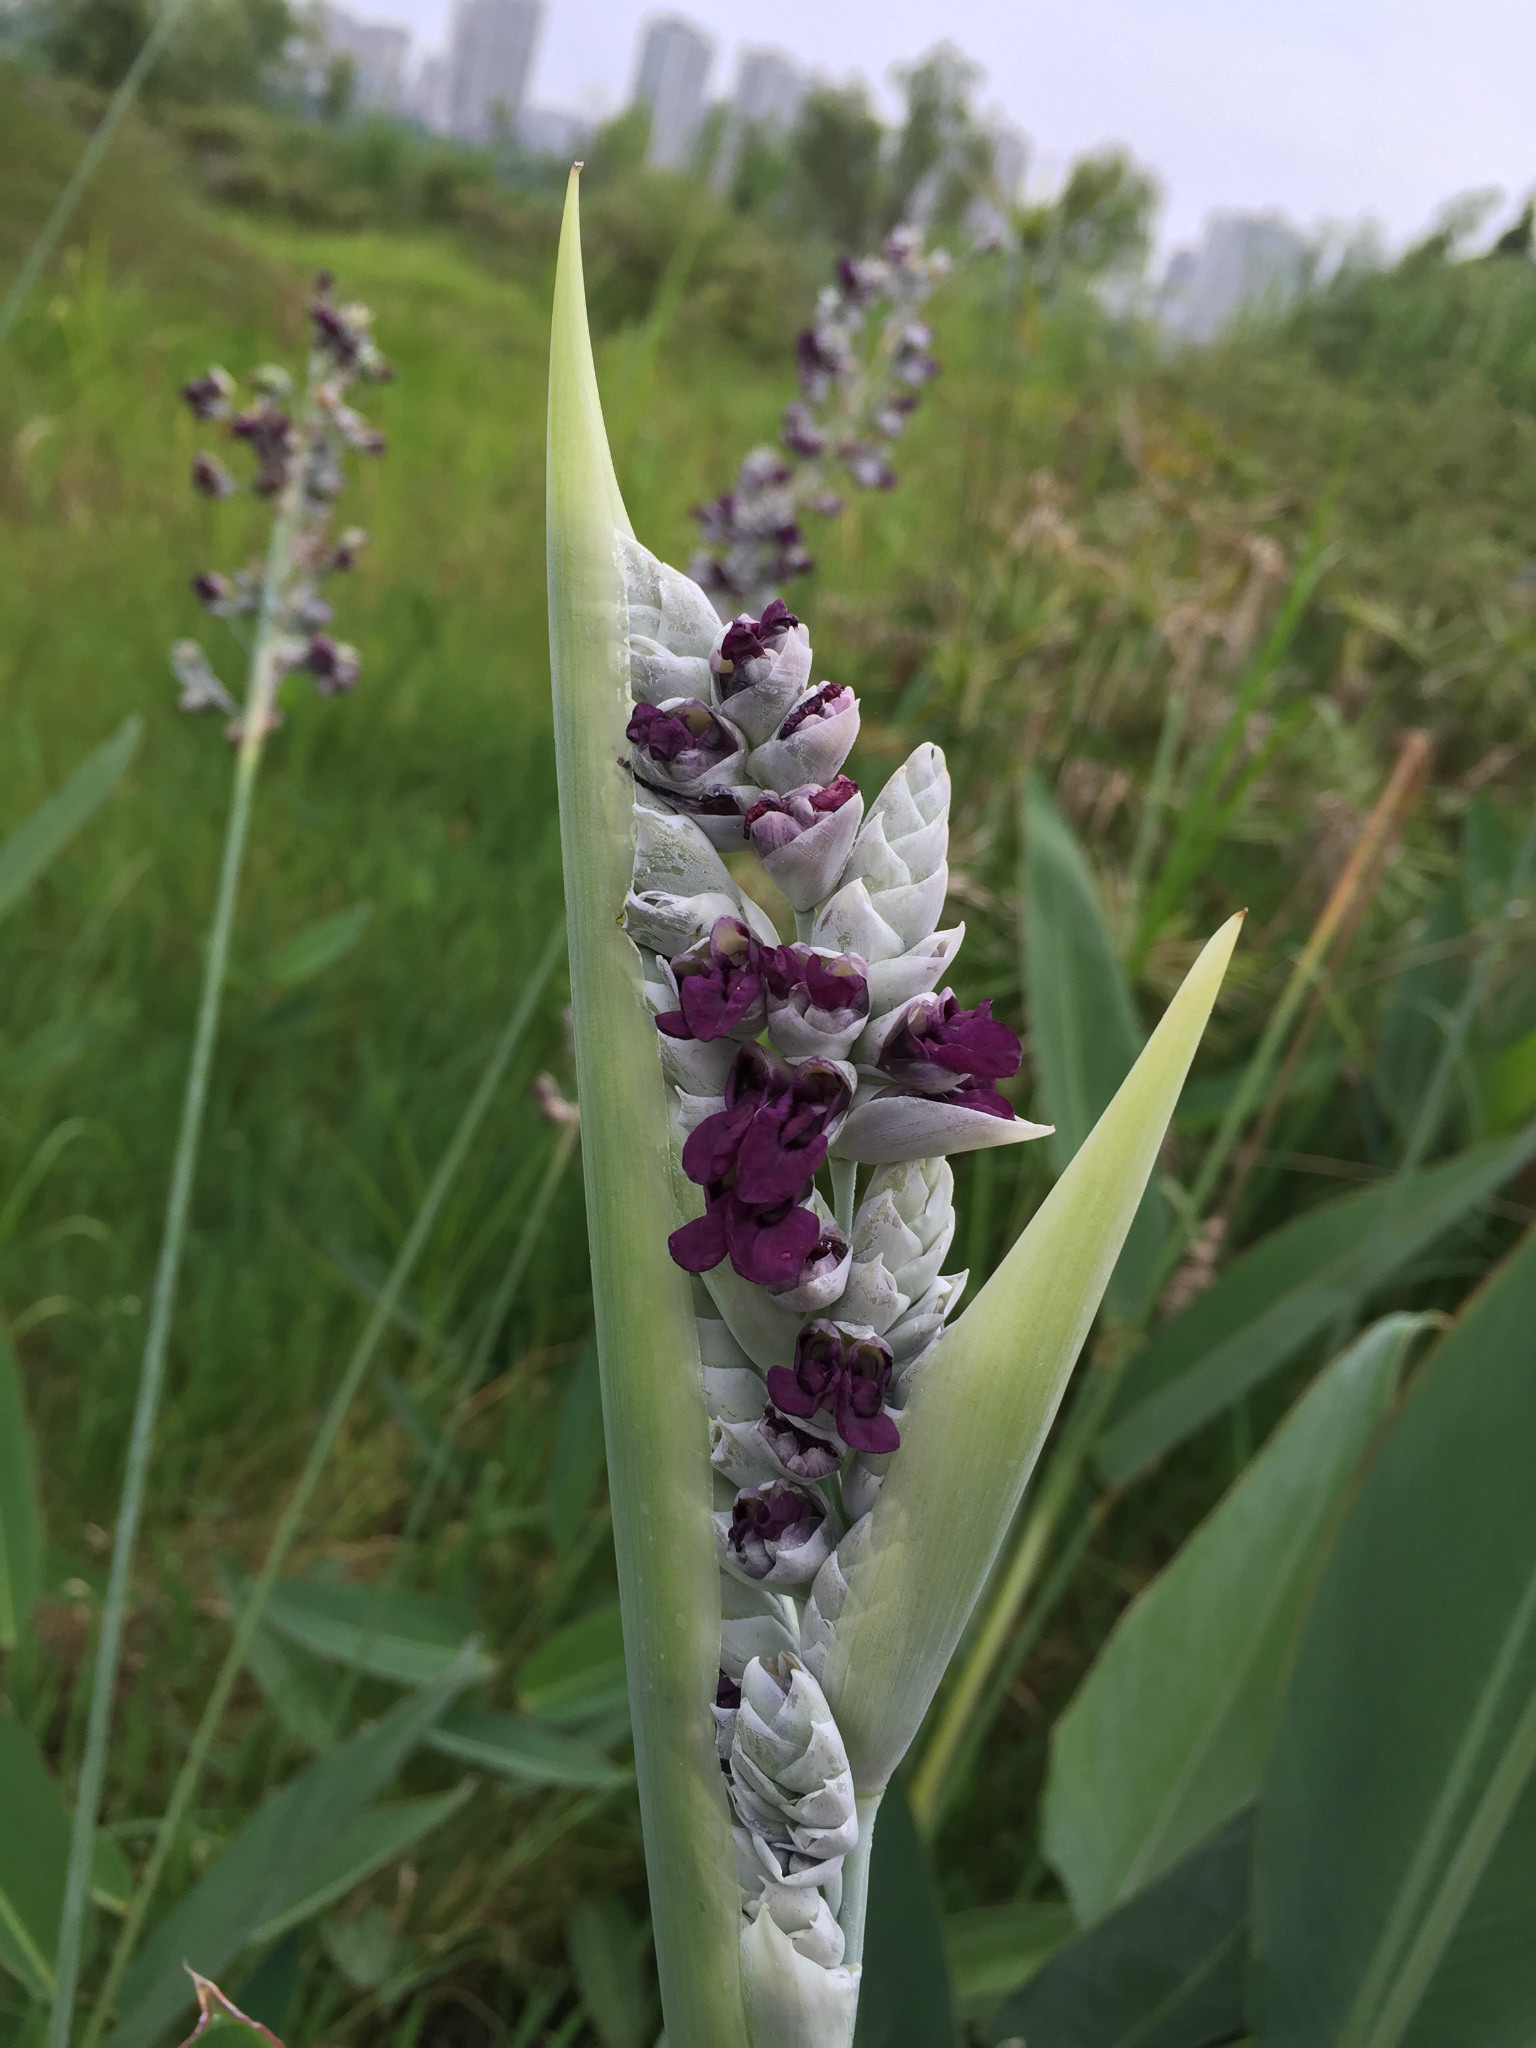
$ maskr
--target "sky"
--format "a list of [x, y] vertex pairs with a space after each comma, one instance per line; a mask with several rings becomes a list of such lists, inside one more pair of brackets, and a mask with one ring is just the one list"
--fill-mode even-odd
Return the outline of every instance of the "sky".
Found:
[[[1158, 175], [1165, 193], [1163, 246], [1191, 241], [1212, 209], [1279, 209], [1304, 229], [1374, 220], [1395, 245], [1425, 230], [1448, 198], [1479, 188], [1499, 186], [1513, 199], [1536, 181], [1536, 8], [1529, 0], [1177, 0], [772, 0], [685, 0], [674, 8], [701, 22], [718, 43], [711, 89], [727, 91], [742, 43], [775, 43], [809, 68], [839, 81], [861, 74], [894, 112], [890, 70], [947, 37], [986, 69], [982, 103], [996, 107], [1031, 140], [1033, 182], [1047, 189], [1076, 155], [1107, 142], [1125, 145]], [[549, 0], [530, 98], [536, 104], [607, 114], [627, 101], [641, 24], [655, 9], [638, 0]], [[452, 0], [349, 0], [355, 11], [412, 27], [422, 48], [442, 42]]]

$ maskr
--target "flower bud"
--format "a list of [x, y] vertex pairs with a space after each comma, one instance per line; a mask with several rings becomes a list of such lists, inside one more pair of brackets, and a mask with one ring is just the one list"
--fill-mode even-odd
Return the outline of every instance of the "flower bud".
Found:
[[963, 941], [966, 929], [963, 923], [948, 930], [933, 933], [902, 954], [870, 965], [866, 971], [870, 989], [871, 1018], [877, 1019], [912, 998], [942, 985]]
[[863, 814], [863, 802], [856, 784], [842, 774], [823, 789], [810, 784], [781, 795], [763, 794], [743, 812], [744, 833], [760, 856], [769, 874], [796, 912], [807, 912], [829, 894], [846, 866]]
[[792, 1061], [812, 1057], [842, 1060], [860, 1031], [870, 1005], [865, 963], [854, 954], [828, 955], [800, 945], [763, 950], [761, 961], [766, 997], [769, 1033], [777, 1049]]
[[845, 1288], [851, 1260], [851, 1249], [833, 1220], [821, 1196], [813, 1190], [809, 1205], [818, 1219], [820, 1234], [808, 1253], [799, 1274], [793, 1282], [772, 1288], [770, 1292], [781, 1309], [801, 1314], [817, 1314], [838, 1301]]
[[310, 639], [305, 649], [301, 664], [315, 677], [315, 692], [323, 697], [347, 693], [356, 686], [361, 674], [361, 658], [357, 649], [345, 643], [338, 643], [327, 635], [317, 634]]
[[626, 728], [635, 774], [665, 795], [675, 790], [686, 796], [728, 785], [739, 777], [746, 747], [740, 734], [697, 698], [678, 698], [659, 706], [644, 701], [636, 706]]
[[855, 1264], [881, 1259], [904, 1300], [903, 1309], [924, 1295], [938, 1273], [954, 1236], [953, 1174], [944, 1158], [922, 1157], [899, 1164], [882, 1167], [872, 1178], [854, 1221], [852, 1248]]
[[221, 462], [207, 452], [200, 452], [194, 457], [191, 469], [192, 487], [200, 494], [216, 500], [223, 499], [233, 495], [238, 487], [235, 478]]
[[740, 1685], [725, 1669], [721, 1668], [718, 1675], [716, 1694], [711, 1710], [715, 1728], [716, 1753], [723, 1765], [728, 1765], [741, 1699]]
[[941, 749], [927, 743], [919, 747], [876, 798], [864, 821], [839, 890], [817, 920], [817, 941], [863, 952], [867, 959], [885, 961], [930, 937], [942, 912], [949, 881], [946, 863], [950, 785]]
[[885, 1457], [874, 1458], [859, 1456], [851, 1460], [842, 1477], [841, 1492], [844, 1510], [851, 1524], [855, 1525], [867, 1517], [874, 1507], [890, 1461]]
[[802, 1645], [801, 1658], [807, 1669], [820, 1681], [832, 1635], [847, 1602], [850, 1579], [869, 1534], [868, 1520], [856, 1520], [817, 1574], [810, 1591], [801, 1626]]
[[797, 1656], [789, 1654], [766, 1663], [756, 1659], [745, 1668], [741, 1683], [741, 1703], [731, 1754], [732, 1801], [742, 1822], [783, 1856], [784, 1850], [815, 1863], [846, 1855], [859, 1839], [854, 1790], [845, 1746], [820, 1685]]
[[798, 1611], [793, 1597], [727, 1572], [720, 1577], [721, 1623], [720, 1668], [739, 1685], [745, 1669], [755, 1656], [767, 1662], [787, 1652], [798, 1654], [799, 1634]]
[[192, 712], [216, 710], [228, 716], [236, 714], [238, 708], [234, 700], [213, 672], [204, 651], [196, 641], [185, 639], [174, 642], [171, 651], [171, 669], [179, 689], [178, 708]]
[[636, 634], [629, 642], [631, 690], [635, 699], [655, 705], [679, 698], [712, 698], [713, 680], [707, 658], [695, 655], [678, 655], [657, 641]]
[[215, 365], [202, 376], [191, 380], [181, 388], [181, 397], [197, 419], [220, 419], [228, 416], [236, 387], [234, 379], [222, 367]]
[[813, 1579], [840, 1533], [822, 1497], [805, 1487], [775, 1480], [738, 1493], [730, 1511], [714, 1514], [720, 1559], [726, 1568], [751, 1581], [773, 1587], [801, 1585]]
[[742, 1990], [752, 2048], [850, 2048], [856, 2019], [860, 1976], [859, 1968], [825, 1967], [799, 1952], [768, 1910], [760, 1910], [743, 1924], [741, 1940]]
[[894, 1357], [890, 1397], [899, 1410], [908, 1402], [915, 1379], [942, 1334], [947, 1317], [964, 1296], [969, 1272], [937, 1277], [925, 1294], [884, 1331], [884, 1338]]
[[800, 697], [769, 739], [757, 747], [748, 758], [749, 773], [764, 787], [781, 792], [798, 789], [807, 784], [827, 785], [837, 777], [858, 735], [860, 707], [852, 689], [826, 682]]
[[760, 1413], [750, 1421], [721, 1420], [711, 1424], [711, 1465], [724, 1477], [738, 1486], [753, 1487], [778, 1478], [809, 1485], [823, 1480], [838, 1470], [846, 1455], [840, 1443], [799, 1424], [760, 1399]]
[[623, 913], [624, 928], [635, 943], [667, 958], [704, 942], [718, 920], [737, 915], [742, 906], [736, 895], [710, 891], [686, 896], [653, 889], [637, 892], [633, 890], [626, 896]]
[[766, 1911], [781, 1931], [788, 1936], [792, 1947], [802, 1956], [826, 1970], [841, 1965], [845, 1952], [845, 1936], [821, 1888], [773, 1881], [760, 1871], [766, 1881], [756, 1890], [751, 1904], [745, 1907], [749, 1920]]
[[708, 657], [720, 631], [720, 619], [703, 590], [693, 581], [662, 562], [629, 536], [621, 536], [620, 542], [626, 583], [629, 636], [652, 640], [678, 656]]
[[717, 700], [753, 745], [766, 740], [805, 688], [811, 669], [811, 650], [808, 632], [781, 599], [773, 599], [758, 618], [743, 612], [726, 627], [709, 655]]

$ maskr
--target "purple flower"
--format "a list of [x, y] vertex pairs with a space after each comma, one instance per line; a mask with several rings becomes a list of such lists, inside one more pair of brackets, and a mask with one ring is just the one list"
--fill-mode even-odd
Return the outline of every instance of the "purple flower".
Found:
[[824, 402], [836, 381], [847, 374], [852, 362], [851, 353], [839, 338], [823, 329], [810, 328], [802, 331], [797, 340], [797, 368], [802, 389], [813, 405]]
[[718, 1678], [715, 1705], [723, 1710], [733, 1712], [740, 1709], [742, 1698], [741, 1687], [721, 1668]]
[[743, 1278], [763, 1286], [793, 1284], [818, 1239], [821, 1228], [813, 1211], [789, 1201], [768, 1207], [747, 1204], [722, 1184], [706, 1187], [706, 1214], [670, 1234], [669, 1250], [674, 1262], [688, 1272], [706, 1272], [728, 1257], [734, 1270]]
[[843, 1454], [825, 1439], [800, 1428], [769, 1402], [756, 1429], [770, 1455], [795, 1477], [813, 1481], [827, 1477], [841, 1465]]
[[788, 715], [780, 725], [777, 736], [781, 740], [788, 740], [809, 721], [815, 719], [829, 719], [846, 710], [854, 694], [847, 686], [825, 683], [802, 700]]
[[785, 1482], [773, 1482], [738, 1494], [731, 1510], [729, 1541], [739, 1567], [750, 1579], [766, 1579], [773, 1570], [781, 1550], [794, 1552], [810, 1543], [826, 1518], [826, 1506], [815, 1494]]
[[190, 586], [200, 603], [216, 614], [229, 611], [234, 593], [229, 580], [218, 572], [205, 572], [192, 577]]
[[826, 433], [816, 419], [811, 407], [803, 401], [795, 401], [785, 407], [782, 415], [781, 438], [785, 446], [792, 452], [803, 457], [812, 458], [820, 454], [826, 443]]
[[895, 1451], [901, 1442], [897, 1426], [883, 1411], [892, 1371], [890, 1349], [874, 1335], [852, 1335], [834, 1323], [819, 1321], [807, 1324], [798, 1337], [793, 1367], [773, 1367], [766, 1376], [770, 1399], [787, 1415], [808, 1419], [822, 1412], [831, 1412], [839, 1437], [853, 1449], [877, 1455]]
[[827, 682], [807, 692], [792, 707], [771, 737], [754, 749], [748, 765], [753, 777], [766, 788], [781, 793], [801, 790], [808, 784], [823, 788], [835, 784], [859, 731], [859, 706], [854, 692], [846, 687]]
[[205, 452], [200, 452], [194, 457], [191, 469], [191, 484], [199, 494], [215, 499], [222, 499], [233, 495], [237, 488], [236, 480], [216, 458]]
[[796, 912], [807, 912], [831, 893], [849, 857], [864, 812], [856, 783], [840, 773], [832, 783], [820, 787], [810, 782], [781, 795], [765, 792], [743, 815], [744, 832]]
[[723, 779], [724, 764], [734, 761], [742, 752], [742, 741], [699, 699], [677, 699], [665, 707], [644, 703], [637, 704], [626, 727], [626, 736], [642, 760], [636, 765], [648, 765], [661, 780], [664, 790], [701, 782], [704, 778]]
[[946, 989], [941, 995], [919, 997], [899, 1013], [881, 1045], [875, 1064], [897, 1083], [932, 1093], [944, 1093], [948, 1099], [1001, 1116], [1013, 1116], [1011, 1106], [994, 1090], [973, 1085], [1013, 1076], [1019, 1069], [1022, 1053], [1019, 1039], [1007, 1026], [992, 1018], [990, 998], [969, 1011], [961, 1009], [952, 991]]
[[766, 991], [769, 1029], [777, 1048], [791, 1059], [812, 1056], [843, 1059], [869, 1018], [870, 998], [864, 962], [855, 954], [820, 954], [804, 946], [790, 945], [762, 951], [760, 964]]
[[361, 660], [356, 649], [344, 643], [337, 643], [327, 635], [317, 634], [309, 641], [300, 664], [314, 676], [316, 693], [323, 697], [347, 693], [357, 685], [361, 671]]
[[181, 396], [196, 417], [202, 419], [219, 419], [227, 416], [230, 409], [230, 401], [235, 389], [234, 380], [221, 368], [215, 366], [202, 376], [189, 381], [181, 389]]
[[710, 667], [720, 682], [722, 698], [727, 699], [742, 689], [764, 680], [788, 633], [801, 622], [782, 599], [773, 599], [757, 619], [745, 613], [728, 625], [718, 649], [711, 657]]
[[670, 1038], [709, 1041], [735, 1034], [752, 1035], [761, 1027], [764, 997], [758, 946], [745, 925], [733, 918], [718, 919], [705, 946], [675, 956], [669, 966], [679, 995], [679, 1009], [657, 1015], [657, 1028]]
[[818, 1313], [834, 1304], [845, 1292], [852, 1261], [851, 1248], [834, 1225], [824, 1223], [817, 1241], [811, 1248], [793, 1282], [773, 1287], [771, 1292], [782, 1307], [799, 1314]]
[[893, 489], [897, 481], [896, 473], [880, 449], [863, 444], [851, 444], [842, 450], [844, 463], [854, 482], [864, 489]]

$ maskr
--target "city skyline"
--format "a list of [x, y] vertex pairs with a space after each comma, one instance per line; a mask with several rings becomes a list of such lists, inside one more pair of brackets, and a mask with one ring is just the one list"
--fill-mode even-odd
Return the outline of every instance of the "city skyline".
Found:
[[[1103, 144], [1122, 144], [1158, 176], [1164, 188], [1163, 244], [1196, 239], [1211, 212], [1282, 210], [1301, 226], [1376, 220], [1395, 246], [1426, 231], [1444, 202], [1473, 188], [1499, 186], [1515, 202], [1536, 178], [1525, 82], [1536, 67], [1536, 13], [1515, 0], [1466, 0], [1454, 11], [1433, 0], [1294, 0], [1283, 19], [1206, 0], [1083, 0], [1071, 11], [989, 0], [846, 0], [834, 10], [817, 0], [779, 0], [771, 16], [747, 0], [687, 0], [685, 10], [717, 43], [716, 80], [730, 80], [739, 49], [771, 40], [807, 70], [840, 82], [861, 74], [888, 118], [898, 106], [889, 71], [948, 36], [987, 70], [982, 101], [1031, 138], [1033, 187], [1059, 179], [1072, 159]], [[644, 19], [659, 10], [638, 0], [553, 0], [527, 95], [533, 107], [565, 110], [591, 124], [625, 105]], [[428, 52], [445, 41], [451, 0], [354, 0], [358, 16], [408, 26]]]

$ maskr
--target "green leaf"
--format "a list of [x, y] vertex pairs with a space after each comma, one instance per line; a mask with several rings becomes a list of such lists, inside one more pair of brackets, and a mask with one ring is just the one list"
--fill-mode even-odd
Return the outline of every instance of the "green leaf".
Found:
[[82, 828], [113, 791], [135, 753], [144, 728], [141, 716], [129, 717], [115, 736], [87, 758], [68, 781], [0, 846], [0, 920], [15, 908], [69, 840]]
[[566, 1943], [578, 1994], [604, 2048], [650, 2048], [655, 2024], [650, 1993], [641, 1967], [649, 1931], [638, 1922], [622, 1900], [612, 1893], [599, 1893], [581, 1899], [568, 1913], [565, 1927]]
[[861, 1790], [883, 1787], [910, 1746], [1000, 1549], [1136, 1211], [1241, 927], [1235, 918], [1207, 944], [1112, 1103], [976, 1300], [939, 1341], [932, 1363], [918, 1378], [902, 1423], [903, 1446], [881, 1489], [827, 1658], [824, 1682]]
[[[264, 1617], [265, 1625], [278, 1635], [321, 1658], [339, 1662], [396, 1683], [415, 1686], [432, 1682], [453, 1666], [468, 1639], [479, 1633], [479, 1622], [471, 1609], [441, 1597], [392, 1589], [315, 1580], [289, 1580], [273, 1588]], [[482, 1679], [495, 1669], [495, 1659], [477, 1652], [471, 1676]]]
[[573, 1369], [562, 1400], [545, 1506], [550, 1535], [558, 1551], [566, 1552], [584, 1527], [603, 1469], [601, 1393], [596, 1341], [587, 1344]]
[[[1092, 869], [1073, 832], [1036, 776], [1030, 774], [1024, 787], [1024, 970], [1037, 1097], [1035, 1115], [1056, 1127], [1048, 1146], [1058, 1173], [1067, 1166], [1135, 1063], [1146, 1038], [1104, 918]], [[1114, 1312], [1130, 1317], [1141, 1310], [1154, 1282], [1167, 1225], [1166, 1202], [1154, 1182], [1146, 1191], [1105, 1297]]]
[[1536, 2022], [1536, 1501], [1532, 1459], [1536, 1425], [1536, 1234], [1530, 1235], [1470, 1303], [1434, 1353], [1344, 1522], [1310, 1608], [1264, 1786], [1254, 1886], [1259, 2033], [1269, 2048], [1523, 2048]]
[[569, 1722], [591, 1719], [611, 1712], [625, 1700], [627, 1690], [623, 1632], [619, 1605], [609, 1605], [582, 1617], [553, 1634], [520, 1668], [517, 1679], [517, 1702], [524, 1712], [544, 1721]]
[[583, 1166], [612, 1508], [658, 1966], [671, 2048], [706, 2048], [747, 2038], [740, 1986], [739, 1921], [729, 1820], [709, 1719], [697, 1710], [716, 1682], [720, 1612], [706, 1413], [689, 1281], [666, 1251], [671, 1188], [667, 1103], [636, 954], [617, 921], [634, 865], [630, 791], [612, 763], [630, 714], [624, 588], [618, 540], [630, 530], [607, 445], [591, 351], [582, 272], [577, 178], [572, 174], [561, 233], [551, 345], [547, 479], [551, 674]]
[[631, 1781], [632, 1771], [612, 1761], [596, 1747], [553, 1728], [503, 1712], [465, 1708], [446, 1717], [428, 1737], [429, 1746], [457, 1760], [521, 1783], [610, 1789]]
[[1043, 1809], [1043, 1845], [1083, 1923], [1092, 1922], [1145, 1886], [1257, 1795], [1299, 1622], [1344, 1493], [1394, 1397], [1406, 1354], [1427, 1319], [1399, 1314], [1379, 1323], [1323, 1372], [1167, 1568], [1128, 1607], [1054, 1732]]
[[378, 1805], [361, 1813], [343, 1829], [337, 1841], [309, 1865], [299, 1892], [254, 1930], [251, 1944], [263, 1944], [316, 1917], [445, 1821], [463, 1805], [475, 1788], [475, 1780], [466, 1779], [455, 1789], [437, 1796]]
[[951, 1982], [962, 2018], [979, 2018], [990, 2014], [1004, 1997], [1020, 1988], [1078, 1930], [1076, 1917], [1068, 1905], [1024, 1901], [970, 1909], [944, 1916], [943, 1935]]
[[51, 1997], [54, 1957], [69, 1848], [69, 1824], [56, 1786], [25, 1729], [9, 1709], [0, 1706], [0, 1964], [36, 1998]]
[[1245, 2038], [1244, 1986], [1253, 1818], [1245, 1812], [1153, 1884], [1052, 1957], [991, 2019], [982, 2038], [991, 2045], [1024, 2038], [1031, 2048], [1216, 2048]]
[[388, 1714], [306, 1768], [256, 1809], [197, 1883], [158, 1925], [123, 1978], [119, 2002], [120, 2022], [109, 2038], [109, 2048], [144, 2048], [175, 2021], [193, 1994], [183, 1971], [183, 1959], [219, 1971], [304, 1892], [345, 1831], [387, 1785], [428, 1730], [473, 1675], [472, 1655], [468, 1652], [441, 1680], [400, 1701]]
[[127, 1912], [134, 1888], [132, 1872], [120, 1847], [111, 1837], [98, 1832], [93, 1849], [90, 1894], [93, 1902], [105, 1910], [120, 1915]]
[[319, 975], [357, 947], [374, 913], [372, 901], [363, 901], [344, 910], [309, 924], [275, 950], [268, 962], [267, 977], [272, 984], [285, 990], [295, 988]]
[[1276, 1370], [1339, 1318], [1356, 1316], [1377, 1290], [1471, 1212], [1536, 1153], [1536, 1123], [1515, 1136], [1480, 1145], [1426, 1170], [1328, 1202], [1272, 1232], [1233, 1263], [1219, 1281], [1168, 1322], [1133, 1361], [1095, 1453], [1099, 1470], [1109, 1483], [1121, 1486]]
[[881, 1801], [875, 1826], [870, 1868], [866, 1934], [854, 2048], [903, 2048], [920, 2041], [924, 2048], [960, 2048], [942, 1924], [927, 1859], [901, 1786], [893, 1785]]
[[14, 1650], [26, 1628], [40, 1589], [42, 1536], [32, 1439], [27, 1421], [20, 1369], [5, 1332], [0, 1327], [0, 1649]]

